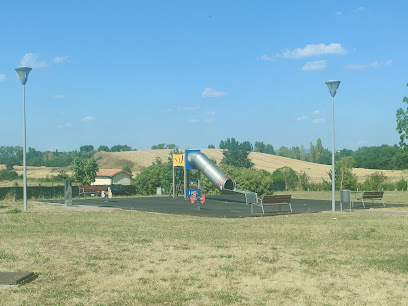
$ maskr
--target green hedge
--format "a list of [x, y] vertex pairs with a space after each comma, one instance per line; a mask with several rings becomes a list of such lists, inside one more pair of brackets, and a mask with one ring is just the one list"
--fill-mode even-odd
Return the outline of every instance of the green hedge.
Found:
[[[50, 187], [44, 186], [27, 186], [27, 195], [28, 199], [42, 199], [63, 198], [64, 196], [64, 186], [54, 186]], [[23, 199], [23, 187], [0, 187], [0, 200], [3, 200], [8, 197], [13, 198], [17, 200]], [[73, 197], [78, 197], [79, 193], [79, 190], [77, 186], [72, 186]]]

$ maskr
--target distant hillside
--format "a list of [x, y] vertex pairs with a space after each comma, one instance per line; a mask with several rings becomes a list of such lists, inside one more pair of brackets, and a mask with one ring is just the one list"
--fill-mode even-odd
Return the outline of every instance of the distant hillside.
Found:
[[[172, 149], [165, 149], [161, 150], [150, 150], [119, 152], [99, 152], [94, 155], [100, 168], [121, 168], [130, 162], [133, 173], [136, 174], [149, 166], [159, 157], [162, 162], [166, 162], [170, 156]], [[306, 172], [310, 177], [312, 182], [321, 182], [323, 178], [329, 180], [328, 173], [332, 166], [307, 162], [274, 155], [256, 152], [251, 152], [249, 156], [254, 164], [254, 168], [261, 169], [272, 172], [279, 168], [286, 166], [293, 168], [296, 172]], [[392, 181], [399, 181], [403, 175], [402, 171], [396, 170], [384, 170], [362, 169], [357, 168], [352, 171], [358, 176], [359, 181], [364, 181], [367, 175], [372, 174], [377, 171], [381, 171]], [[201, 151], [219, 164], [223, 156], [221, 149], [202, 149]]]

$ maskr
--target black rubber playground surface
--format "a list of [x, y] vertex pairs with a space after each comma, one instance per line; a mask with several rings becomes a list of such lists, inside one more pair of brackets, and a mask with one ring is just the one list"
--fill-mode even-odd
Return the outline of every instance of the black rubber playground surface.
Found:
[[[201, 205], [199, 210], [189, 200], [185, 200], [181, 196], [174, 199], [171, 197], [136, 197], [116, 198], [110, 199], [108, 203], [102, 198], [73, 199], [73, 205], [85, 205], [89, 206], [119, 208], [126, 210], [134, 210], [160, 213], [220, 218], [232, 218], [253, 217], [262, 215], [262, 211], [260, 207], [254, 206], [254, 213], [251, 215], [251, 205], [246, 205], [244, 196], [226, 195], [221, 195], [217, 196], [207, 196], [205, 203]], [[314, 200], [292, 199], [291, 202], [293, 213], [315, 213], [325, 211], [331, 211], [332, 207], [331, 201], [319, 200]], [[287, 205], [282, 205], [280, 212], [278, 206], [270, 206], [265, 208], [265, 216], [269, 216], [287, 214], [291, 214]], [[362, 209], [361, 203], [357, 203], [353, 209]], [[382, 204], [376, 203], [369, 207], [382, 207]], [[336, 202], [336, 211], [340, 210], [339, 202]], [[56, 203], [62, 203], [65, 201], [61, 200], [52, 202]], [[343, 210], [347, 210], [350, 208], [343, 206]]]

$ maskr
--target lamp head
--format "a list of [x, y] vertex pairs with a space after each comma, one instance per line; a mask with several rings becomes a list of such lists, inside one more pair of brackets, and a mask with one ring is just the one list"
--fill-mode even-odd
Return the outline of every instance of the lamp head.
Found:
[[15, 69], [22, 84], [23, 85], [25, 85], [27, 81], [28, 77], [29, 74], [32, 69], [31, 67], [23, 66], [18, 66], [20, 67], [16, 67]]
[[340, 83], [340, 81], [334, 80], [330, 80], [325, 82], [327, 85], [329, 89], [331, 96], [334, 97], [336, 93]]

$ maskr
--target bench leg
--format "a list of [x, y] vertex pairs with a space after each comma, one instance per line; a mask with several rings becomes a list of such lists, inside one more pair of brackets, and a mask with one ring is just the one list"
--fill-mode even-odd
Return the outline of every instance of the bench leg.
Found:
[[382, 200], [384, 208], [385, 207], [385, 203], [383, 198]]
[[264, 214], [264, 207], [262, 203], [261, 205], [263, 214]]
[[289, 204], [290, 212], [292, 213], [293, 212], [292, 209], [290, 202]]
[[366, 208], [365, 205], [364, 200], [362, 200], [363, 207]]

